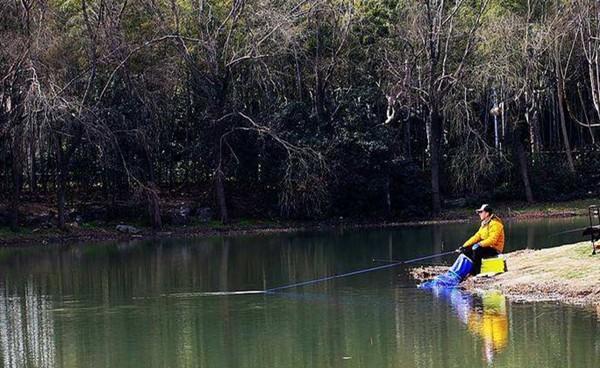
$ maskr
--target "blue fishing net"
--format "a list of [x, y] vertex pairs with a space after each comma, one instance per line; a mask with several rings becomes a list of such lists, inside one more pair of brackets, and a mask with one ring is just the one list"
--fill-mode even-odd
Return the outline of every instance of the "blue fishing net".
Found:
[[434, 278], [419, 285], [418, 287], [422, 289], [451, 288], [455, 288], [468, 276], [472, 268], [472, 261], [466, 256], [461, 254], [447, 272], [439, 275]]
[[462, 278], [455, 273], [451, 271], [447, 271], [446, 273], [438, 275], [433, 279], [425, 282], [417, 286], [422, 289], [449, 288], [453, 288], [459, 285], [462, 280]]

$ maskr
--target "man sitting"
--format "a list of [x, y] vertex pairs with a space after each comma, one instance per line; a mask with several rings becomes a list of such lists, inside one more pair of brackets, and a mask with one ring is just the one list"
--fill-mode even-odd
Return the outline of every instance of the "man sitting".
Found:
[[457, 251], [469, 257], [473, 262], [473, 266], [471, 270], [471, 275], [475, 275], [480, 274], [482, 259], [493, 257], [503, 252], [505, 239], [503, 222], [493, 213], [492, 208], [487, 204], [483, 204], [480, 208], [476, 210], [481, 220], [481, 225], [477, 233], [467, 240]]

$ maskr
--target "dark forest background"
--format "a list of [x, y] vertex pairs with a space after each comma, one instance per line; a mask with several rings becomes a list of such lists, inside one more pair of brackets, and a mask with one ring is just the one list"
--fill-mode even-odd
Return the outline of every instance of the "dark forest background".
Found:
[[4, 205], [4, 220], [16, 227], [23, 222], [22, 209], [26, 203], [43, 203], [55, 209], [56, 225], [63, 228], [82, 207], [95, 208], [107, 216], [140, 216], [157, 229], [165, 223], [165, 210], [184, 200], [201, 209], [211, 209], [223, 223], [233, 218], [274, 218], [319, 219], [342, 216], [357, 218], [410, 218], [438, 215], [444, 207], [457, 204], [469, 205], [483, 201], [560, 201], [598, 195], [600, 152], [596, 131], [600, 124], [600, 6], [597, 1], [487, 0], [352, 0], [1, 0], [0, 9], [0, 200]]

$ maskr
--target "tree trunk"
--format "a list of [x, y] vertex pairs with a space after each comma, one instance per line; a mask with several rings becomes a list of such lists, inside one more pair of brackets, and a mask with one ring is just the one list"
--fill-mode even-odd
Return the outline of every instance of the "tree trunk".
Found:
[[314, 70], [315, 76], [315, 92], [314, 101], [316, 114], [319, 120], [322, 122], [326, 119], [325, 104], [325, 86], [321, 64], [321, 31], [320, 20], [318, 19], [317, 31], [316, 36], [316, 50]]
[[392, 214], [391, 192], [390, 187], [390, 179], [388, 175], [385, 180], [384, 186], [385, 202], [385, 214], [387, 218], [390, 218]]
[[159, 198], [156, 187], [153, 182], [149, 182], [144, 190], [147, 198], [148, 208], [148, 212], [151, 225], [153, 231], [160, 231], [162, 227], [162, 221], [160, 211], [160, 205]]
[[49, 164], [51, 160], [51, 148], [46, 151], [45, 159], [42, 160], [41, 165], [42, 167], [41, 182], [40, 184], [42, 192], [45, 194], [49, 193], [48, 192], [50, 177], [50, 172], [49, 170], [50, 166]]
[[66, 216], [65, 215], [65, 185], [63, 174], [59, 175], [58, 186], [57, 196], [58, 212], [57, 224], [59, 229], [65, 229], [65, 225], [66, 221], [65, 220]]
[[60, 135], [57, 136], [57, 151], [56, 155], [57, 167], [57, 183], [56, 181], [57, 197], [58, 213], [57, 224], [60, 229], [64, 229], [66, 221], [65, 210], [66, 187], [67, 175], [70, 165], [71, 159], [77, 148], [81, 142], [83, 133], [81, 127], [77, 127], [74, 133], [73, 141], [66, 151], [63, 151], [63, 142]]
[[423, 120], [425, 120], [426, 139], [425, 156], [430, 155], [431, 155], [432, 147], [432, 132], [431, 121], [430, 116]]
[[59, 229], [65, 229], [65, 169], [65, 158], [63, 152], [62, 144], [62, 140], [59, 136], [57, 139], [57, 168], [58, 172], [57, 179], [57, 202], [58, 210], [57, 225]]
[[[560, 120], [561, 124], [561, 129], [564, 146], [565, 151], [567, 158], [570, 172], [574, 174], [576, 173], [574, 162], [572, 155], [568, 134], [567, 129], [563, 103], [562, 92], [559, 92], [558, 100]], [[561, 88], [559, 86], [559, 91]]]
[[588, 115], [582, 95], [581, 90], [580, 83], [578, 83], [577, 87], [577, 91], [579, 99], [581, 106], [581, 110], [583, 113], [588, 129], [589, 135], [590, 133], [591, 142], [594, 146], [595, 144], [595, 137], [594, 132], [591, 125], [589, 116]]
[[559, 117], [561, 125], [561, 129], [564, 147], [568, 162], [570, 171], [573, 175], [576, 172], [571, 150], [570, 144], [567, 131], [565, 114], [564, 103], [564, 95], [563, 82], [564, 84], [562, 73], [559, 68], [559, 63], [557, 58], [556, 63], [557, 89], [557, 95], [558, 103]]
[[408, 159], [412, 159], [411, 135], [411, 120], [409, 119], [408, 118], [404, 124], [404, 139], [403, 137], [404, 145], [404, 153]]
[[[529, 126], [529, 141], [530, 151], [533, 153], [539, 153], [541, 146], [541, 139], [539, 123], [537, 107], [537, 102], [534, 95], [530, 97], [528, 93], [524, 93], [525, 103], [525, 119]], [[529, 108], [530, 104], [533, 107]]]
[[540, 129], [539, 114], [536, 108], [534, 107], [531, 114], [528, 110], [525, 115], [527, 122], [529, 125], [529, 137], [530, 149], [532, 153], [539, 153], [541, 149], [541, 142], [542, 142], [541, 138]]
[[21, 182], [21, 171], [20, 158], [18, 153], [20, 150], [20, 146], [16, 146], [18, 147], [13, 147], [12, 168], [12, 177], [13, 181], [12, 190], [12, 197], [10, 201], [10, 212], [11, 216], [10, 221], [10, 226], [13, 231], [18, 230], [19, 224], [19, 208], [20, 204]]
[[19, 216], [20, 198], [22, 182], [22, 128], [20, 124], [15, 130], [15, 134], [13, 139], [11, 168], [12, 174], [12, 196], [9, 202], [10, 212], [10, 226], [13, 231], [18, 230], [19, 224]]
[[37, 166], [36, 164], [35, 145], [36, 138], [34, 133], [32, 133], [31, 141], [29, 147], [29, 152], [30, 170], [29, 174], [30, 178], [30, 190], [31, 194], [35, 197], [37, 193], [37, 181], [36, 172]]
[[529, 171], [527, 155], [524, 146], [520, 132], [520, 127], [515, 127], [514, 132], [513, 141], [519, 165], [520, 172], [522, 181], [525, 189], [526, 199], [528, 203], [534, 203], [534, 199], [531, 186], [529, 175]]
[[143, 155], [146, 167], [148, 174], [149, 181], [153, 183], [157, 181], [155, 177], [153, 161], [151, 157], [149, 152], [148, 147], [143, 147]]
[[228, 212], [226, 202], [225, 192], [224, 185], [224, 174], [220, 166], [216, 171], [216, 179], [215, 181], [217, 198], [220, 216], [221, 222], [224, 223], [228, 223], [229, 221]]
[[294, 48], [295, 69], [296, 91], [298, 101], [302, 101], [303, 99], [302, 75], [302, 73], [298, 56], [296, 48]]
[[432, 105], [429, 119], [431, 123], [431, 179], [432, 201], [432, 212], [434, 216], [441, 214], [441, 199], [439, 178], [440, 174], [440, 159], [442, 127], [442, 119], [438, 111], [437, 106]]
[[57, 224], [59, 229], [64, 229], [66, 221], [65, 220], [65, 183], [64, 176], [61, 172], [58, 179], [57, 197], [58, 213]]

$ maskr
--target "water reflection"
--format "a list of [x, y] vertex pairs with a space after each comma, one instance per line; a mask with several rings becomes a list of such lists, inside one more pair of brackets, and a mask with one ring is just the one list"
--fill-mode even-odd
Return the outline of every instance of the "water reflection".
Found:
[[28, 284], [22, 295], [10, 297], [5, 287], [0, 285], [0, 353], [4, 367], [55, 367], [54, 323], [50, 313], [53, 304], [44, 296], [39, 294], [32, 284]]
[[495, 355], [506, 348], [508, 343], [508, 332], [509, 328], [506, 299], [501, 293], [494, 291], [488, 291], [479, 295], [475, 295], [455, 288], [450, 289], [438, 288], [433, 290], [436, 296], [445, 300], [451, 305], [459, 320], [466, 326], [470, 332], [483, 340], [483, 355], [489, 365], [493, 364]]
[[[480, 367], [492, 362], [495, 367], [596, 367], [600, 356], [600, 323], [593, 314], [555, 305], [508, 305], [501, 295], [484, 295], [476, 298], [457, 291], [434, 295], [417, 289], [402, 268], [366, 274], [298, 289], [284, 295], [244, 295], [229, 297], [203, 297], [201, 292], [262, 289], [372, 266], [371, 258], [382, 256], [407, 259], [431, 253], [472, 232], [471, 224], [422, 227], [381, 230], [288, 234], [267, 236], [119, 243], [96, 246], [70, 246], [8, 251], [0, 250], [0, 367], [249, 367], [358, 367], [405, 368]], [[512, 227], [512, 239], [522, 239], [527, 244], [527, 228]], [[535, 236], [547, 234], [543, 227]]]

